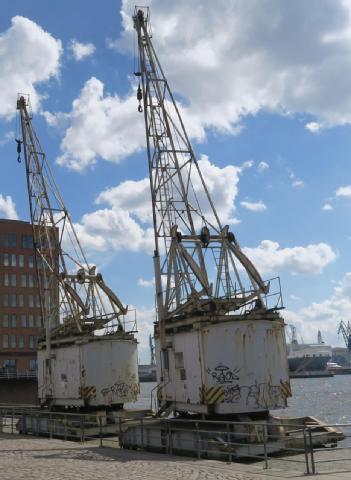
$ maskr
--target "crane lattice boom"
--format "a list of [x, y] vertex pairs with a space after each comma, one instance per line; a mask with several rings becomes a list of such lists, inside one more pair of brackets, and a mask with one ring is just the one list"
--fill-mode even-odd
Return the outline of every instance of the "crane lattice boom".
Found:
[[136, 7], [135, 14], [133, 18], [138, 40], [140, 70], [136, 74], [141, 80], [138, 90], [139, 111], [144, 111], [155, 240], [155, 250], [154, 261], [158, 311], [159, 319], [169, 321], [196, 313], [216, 312], [222, 314], [255, 305], [264, 306], [260, 295], [268, 293], [269, 285], [265, 283], [252, 263], [243, 252], [228, 225], [222, 226], [184, 126], [178, 106], [171, 91], [155, 51], [150, 35], [148, 9]]
[[[120, 317], [126, 313], [127, 309], [104, 282], [101, 274], [96, 272], [96, 267], [89, 264], [78, 239], [77, 234], [51, 172], [49, 164], [33, 127], [28, 101], [21, 95], [16, 103], [19, 112], [21, 129], [21, 139], [17, 141], [19, 146], [23, 143], [31, 221], [33, 228], [33, 237], [42, 314], [47, 332], [47, 342], [49, 337], [86, 333], [114, 324], [123, 330], [123, 326]], [[113, 331], [114, 326], [107, 329]]]
[[341, 319], [338, 330], [338, 334], [342, 333], [343, 339], [344, 337], [345, 344], [348, 350], [351, 351], [351, 327], [350, 322], [347, 322], [347, 324], [342, 320]]

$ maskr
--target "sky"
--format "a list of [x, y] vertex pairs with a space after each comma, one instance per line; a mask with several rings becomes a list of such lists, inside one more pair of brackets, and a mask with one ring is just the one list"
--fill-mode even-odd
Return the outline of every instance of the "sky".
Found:
[[[343, 340], [337, 333], [339, 321], [351, 321], [351, 161], [351, 0], [234, 0], [230, 2], [222, 0], [149, 0], [153, 41], [162, 66], [181, 109], [185, 125], [222, 220], [229, 223], [241, 246], [265, 279], [280, 276], [285, 309], [282, 313], [286, 323], [296, 325], [299, 341], [316, 342], [319, 328], [326, 343], [343, 346]], [[16, 100], [18, 93], [30, 94], [34, 125], [89, 260], [97, 264], [107, 283], [131, 309], [136, 309], [139, 332], [139, 353], [141, 361], [149, 360], [147, 339], [153, 328], [155, 302], [152, 260], [153, 242], [150, 218], [151, 206], [149, 191], [143, 117], [137, 110], [136, 89], [136, 40], [132, 24], [134, 2], [105, 0], [98, 2], [55, 0], [2, 0], [0, 22], [0, 134], [0, 217], [30, 220], [23, 163], [17, 163], [15, 139], [17, 135]]]

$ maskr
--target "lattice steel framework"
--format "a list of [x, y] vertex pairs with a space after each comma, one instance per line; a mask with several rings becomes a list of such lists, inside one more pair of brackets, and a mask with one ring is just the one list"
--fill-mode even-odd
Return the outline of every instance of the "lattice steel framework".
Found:
[[33, 228], [34, 247], [42, 315], [46, 330], [47, 348], [50, 343], [49, 339], [55, 336], [64, 336], [88, 333], [105, 327], [107, 333], [112, 333], [115, 329], [123, 330], [123, 323], [120, 318], [127, 313], [127, 309], [104, 282], [101, 274], [96, 273], [96, 267], [89, 265], [78, 238], [77, 234], [58, 188], [53, 177], [50, 167], [32, 124], [29, 102], [24, 96], [19, 96], [17, 103], [20, 118], [21, 134], [18, 144], [23, 144], [31, 221]]
[[269, 284], [265, 284], [257, 270], [241, 249], [234, 235], [227, 226], [222, 225], [219, 218], [195, 156], [182, 120], [179, 108], [172, 93], [157, 56], [151, 38], [148, 7], [136, 7], [133, 19], [138, 41], [139, 69], [135, 74], [142, 81], [138, 89], [139, 111], [144, 112], [155, 239], [155, 252], [154, 259], [158, 314], [160, 321], [170, 322], [178, 318], [195, 314], [213, 312], [224, 314], [255, 304], [262, 306], [261, 295], [269, 292]]

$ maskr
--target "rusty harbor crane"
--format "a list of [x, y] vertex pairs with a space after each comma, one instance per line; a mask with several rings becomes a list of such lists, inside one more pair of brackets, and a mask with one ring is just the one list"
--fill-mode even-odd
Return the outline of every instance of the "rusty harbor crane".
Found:
[[[128, 310], [106, 284], [94, 265], [89, 264], [79, 241], [77, 233], [52, 174], [50, 167], [32, 124], [29, 101], [25, 96], [19, 96], [17, 103], [20, 121], [20, 137], [17, 141], [19, 156], [22, 147], [24, 154], [30, 212], [33, 235], [40, 304], [46, 336], [38, 343], [38, 393], [41, 404], [56, 408], [65, 407], [85, 408], [120, 407], [126, 402], [135, 401], [139, 390], [137, 366], [137, 342], [134, 336], [135, 322], [127, 323], [130, 328], [126, 327], [125, 316]], [[93, 334], [100, 329], [101, 336]]]
[[149, 11], [148, 7], [136, 7], [133, 19], [137, 37], [139, 57], [139, 69], [135, 74], [140, 83], [137, 92], [138, 110], [144, 114], [155, 242], [154, 264], [158, 321], [155, 326], [156, 354], [159, 386], [158, 390], [159, 412], [195, 412], [210, 416], [216, 414], [238, 414], [256, 412], [267, 412], [271, 409], [285, 407], [287, 399], [291, 394], [289, 381], [283, 320], [279, 314], [282, 303], [279, 278], [274, 279], [278, 286], [274, 292], [273, 281], [264, 282], [257, 270], [241, 249], [235, 235], [227, 225], [222, 225], [189, 139], [179, 109], [157, 56], [150, 33]]

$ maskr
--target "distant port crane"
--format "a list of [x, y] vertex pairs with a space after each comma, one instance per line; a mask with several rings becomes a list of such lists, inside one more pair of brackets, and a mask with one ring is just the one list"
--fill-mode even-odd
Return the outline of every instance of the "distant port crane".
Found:
[[179, 108], [157, 56], [150, 33], [149, 11], [148, 7], [136, 7], [133, 19], [138, 43], [138, 70], [134, 73], [140, 82], [137, 90], [138, 110], [144, 114], [150, 184], [155, 245], [154, 264], [158, 321], [155, 328], [156, 354], [159, 386], [158, 397], [162, 410], [195, 411], [207, 414], [216, 413], [235, 413], [279, 408], [286, 405], [286, 398], [290, 395], [283, 321], [276, 309], [282, 307], [280, 284], [275, 297], [272, 291], [272, 283], [264, 281], [253, 264], [240, 248], [237, 238], [228, 226], [221, 223], [210, 190], [190, 142]]
[[344, 339], [346, 347], [347, 347], [349, 353], [351, 350], [351, 327], [350, 322], [347, 322], [347, 325], [342, 319], [341, 321], [338, 328], [338, 334], [340, 334], [341, 333]]

